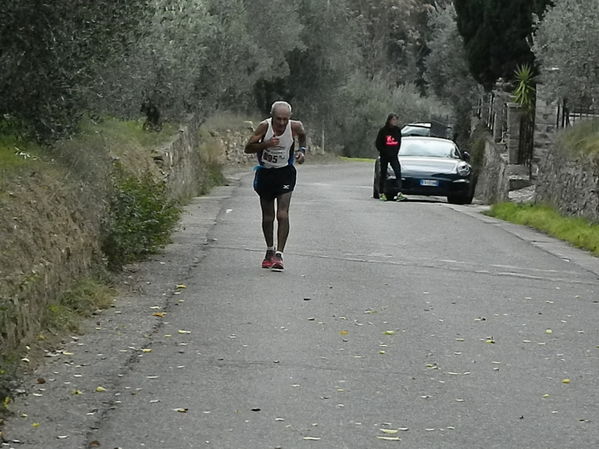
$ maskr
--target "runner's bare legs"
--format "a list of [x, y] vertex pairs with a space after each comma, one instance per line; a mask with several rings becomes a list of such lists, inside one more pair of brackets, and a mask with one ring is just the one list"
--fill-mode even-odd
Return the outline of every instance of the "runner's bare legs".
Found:
[[270, 200], [262, 198], [260, 198], [260, 203], [262, 211], [262, 228], [267, 247], [270, 248], [274, 246], [274, 230], [275, 208], [275, 199]]
[[283, 252], [285, 247], [289, 232], [290, 227], [289, 222], [289, 210], [292, 192], [288, 192], [277, 197], [277, 221], [278, 225], [277, 232], [277, 251]]
[[[283, 252], [284, 250], [289, 233], [289, 209], [292, 192], [280, 195], [276, 198], [277, 206], [276, 216], [278, 225], [277, 230], [277, 251]], [[262, 229], [266, 244], [269, 248], [274, 246], [274, 230], [275, 208], [275, 200], [268, 200], [260, 197], [260, 203], [262, 211]]]

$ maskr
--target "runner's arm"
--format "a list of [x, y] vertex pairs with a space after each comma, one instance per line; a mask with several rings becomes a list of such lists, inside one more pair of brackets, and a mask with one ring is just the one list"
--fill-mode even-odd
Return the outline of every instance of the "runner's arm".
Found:
[[244, 149], [244, 152], [249, 154], [253, 153], [257, 153], [271, 146], [272, 146], [272, 139], [266, 142], [261, 142], [265, 135], [268, 129], [268, 124], [265, 122], [261, 122], [256, 129], [253, 134], [248, 141]]
[[301, 164], [305, 161], [305, 154], [307, 147], [307, 140], [305, 131], [303, 125], [302, 121], [292, 121], [292, 132], [297, 136], [299, 147], [298, 151], [296, 149], [295, 157], [298, 163]]

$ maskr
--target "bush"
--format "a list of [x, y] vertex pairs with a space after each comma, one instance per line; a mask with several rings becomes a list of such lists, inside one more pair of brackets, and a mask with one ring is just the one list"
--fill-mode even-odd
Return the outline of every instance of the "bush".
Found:
[[103, 250], [108, 260], [109, 268], [118, 269], [123, 265], [139, 259], [145, 255], [155, 252], [169, 242], [169, 236], [180, 215], [180, 207], [168, 197], [165, 182], [157, 181], [149, 174], [145, 174], [138, 178], [128, 174], [117, 162], [113, 176], [114, 192], [110, 201], [110, 217], [106, 227], [107, 231], [103, 244]]
[[338, 143], [343, 155], [351, 157], [372, 157], [377, 154], [374, 143], [378, 129], [384, 125], [387, 115], [392, 112], [397, 113], [402, 124], [425, 121], [429, 121], [434, 117], [448, 117], [448, 110], [442, 104], [433, 98], [421, 96], [416, 86], [412, 85], [389, 86], [382, 76], [372, 79], [356, 74], [349, 81], [340, 91], [341, 113], [336, 117], [337, 125], [336, 134], [332, 140]]

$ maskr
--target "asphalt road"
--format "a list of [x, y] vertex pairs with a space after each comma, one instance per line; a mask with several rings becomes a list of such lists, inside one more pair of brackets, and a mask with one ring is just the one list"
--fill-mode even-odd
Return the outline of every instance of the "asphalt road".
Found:
[[18, 415], [7, 424], [7, 447], [35, 449], [95, 447], [169, 449], [205, 448], [233, 449], [300, 448], [523, 449], [582, 449], [599, 447], [599, 266], [598, 259], [528, 229], [484, 217], [479, 206], [450, 206], [442, 199], [411, 198], [404, 204], [372, 200], [372, 166], [363, 162], [344, 164], [299, 167], [298, 185], [291, 204], [291, 232], [285, 256], [286, 272], [272, 272], [259, 268], [264, 251], [257, 198], [251, 188], [251, 173], [189, 205], [173, 244], [154, 259], [131, 269], [126, 279], [129, 289], [111, 308], [94, 319], [86, 334], [68, 343], [31, 379], [44, 378], [43, 385], [32, 381], [13, 407]]

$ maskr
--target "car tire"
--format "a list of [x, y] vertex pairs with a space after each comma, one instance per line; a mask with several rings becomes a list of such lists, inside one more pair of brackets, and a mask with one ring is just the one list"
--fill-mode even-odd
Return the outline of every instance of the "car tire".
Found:
[[448, 195], [447, 198], [448, 203], [453, 204], [457, 204], [461, 205], [470, 204], [472, 203], [473, 195], [469, 193], [465, 194], [459, 195]]

